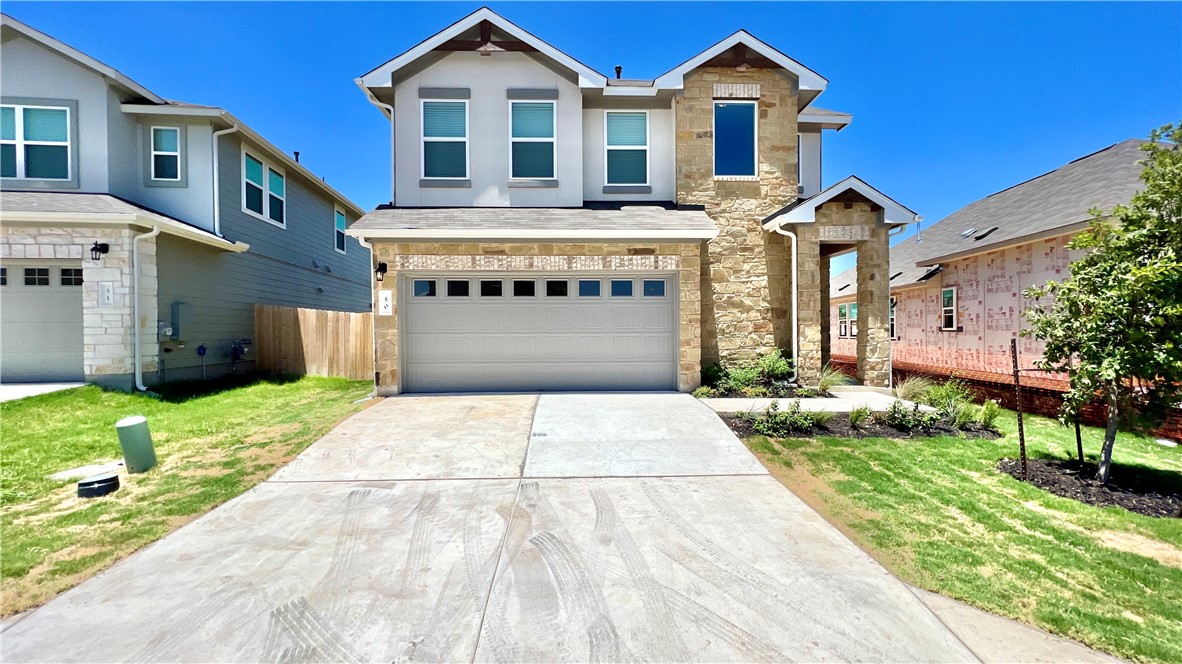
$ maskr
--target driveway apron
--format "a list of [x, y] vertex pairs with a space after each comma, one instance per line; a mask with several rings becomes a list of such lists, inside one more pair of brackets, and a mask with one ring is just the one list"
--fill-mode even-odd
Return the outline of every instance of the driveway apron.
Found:
[[3, 661], [866, 661], [976, 661], [970, 653], [908, 589], [773, 479], [709, 409], [685, 394], [549, 395], [393, 397], [349, 419], [266, 482], [5, 627], [0, 640]]

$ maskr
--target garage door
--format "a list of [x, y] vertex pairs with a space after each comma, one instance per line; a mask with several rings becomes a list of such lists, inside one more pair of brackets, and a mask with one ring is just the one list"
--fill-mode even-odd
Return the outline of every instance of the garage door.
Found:
[[0, 272], [0, 382], [76, 381], [83, 379], [82, 269], [79, 263], [45, 261], [39, 262], [6, 261]]
[[465, 391], [624, 390], [670, 390], [676, 388], [677, 348], [676, 275], [493, 275], [485, 274], [403, 275], [400, 286], [404, 390], [416, 392]]

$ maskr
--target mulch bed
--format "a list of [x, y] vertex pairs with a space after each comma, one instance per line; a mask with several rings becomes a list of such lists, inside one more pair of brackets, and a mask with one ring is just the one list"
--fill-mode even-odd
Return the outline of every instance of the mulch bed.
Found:
[[[1096, 478], [1098, 466], [1092, 463], [1079, 464], [1076, 460], [1033, 458], [1028, 460], [1028, 482], [1053, 494], [1097, 506], [1118, 506], [1136, 513], [1153, 517], [1169, 517], [1182, 518], [1182, 479], [1177, 474], [1137, 467], [1114, 465], [1107, 485], [1100, 484]], [[997, 463], [998, 470], [1022, 480], [1021, 460], [1005, 458]]]
[[[851, 426], [849, 414], [837, 414], [823, 427], [817, 428], [810, 432], [801, 432], [800, 437], [807, 437], [820, 435], [847, 438], [879, 438], [904, 439], [948, 435], [979, 439], [996, 439], [1002, 437], [998, 432], [974, 426], [964, 430], [959, 430], [944, 421], [938, 422], [930, 428], [904, 431], [873, 422], [864, 422], [856, 428]], [[742, 438], [758, 435], [749, 420], [735, 416], [723, 415], [722, 418], [736, 435]]]
[[771, 387], [769, 388], [765, 387], [768, 391], [766, 395], [755, 397], [748, 395], [736, 390], [724, 391], [718, 391], [710, 398], [786, 398], [790, 399], [801, 398], [833, 398], [833, 395], [826, 392], [818, 392], [806, 389], [804, 392], [798, 394], [798, 388], [792, 387]]

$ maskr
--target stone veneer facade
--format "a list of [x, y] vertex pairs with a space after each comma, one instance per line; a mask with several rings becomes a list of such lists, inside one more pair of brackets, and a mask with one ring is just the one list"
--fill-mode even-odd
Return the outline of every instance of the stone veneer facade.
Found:
[[[133, 309], [131, 264], [132, 238], [139, 233], [125, 228], [24, 226], [6, 224], [0, 228], [0, 260], [27, 260], [79, 261], [83, 271], [82, 299], [83, 315], [83, 372], [87, 381], [128, 389], [132, 386], [134, 367], [132, 328]], [[156, 330], [157, 290], [155, 239], [147, 239], [140, 242], [142, 359], [144, 374], [157, 371], [158, 349]], [[114, 302], [111, 307], [98, 307], [98, 285], [101, 281], [113, 283]], [[95, 241], [108, 244], [110, 251], [98, 261], [91, 260], [89, 248]]]
[[373, 244], [374, 261], [387, 263], [388, 271], [383, 282], [375, 282], [374, 303], [379, 301], [378, 290], [390, 290], [394, 300], [392, 315], [381, 315], [376, 310], [374, 319], [377, 393], [385, 395], [401, 391], [398, 332], [398, 277], [403, 270], [515, 272], [612, 271], [677, 273], [679, 338], [678, 390], [691, 391], [700, 384], [702, 331], [699, 245], [666, 243], [540, 243], [471, 243], [453, 244], [384, 242], [375, 240]]
[[[677, 203], [685, 205], [701, 205], [719, 227], [719, 236], [706, 244], [700, 277], [702, 292], [702, 362], [707, 364], [727, 360], [741, 360], [792, 345], [790, 247], [786, 237], [764, 231], [761, 224], [768, 216], [798, 199], [797, 112], [798, 86], [794, 75], [779, 69], [702, 67], [685, 76], [683, 93], [675, 100], [676, 130], [676, 179]], [[714, 100], [758, 98], [757, 176], [745, 178], [714, 176]]]

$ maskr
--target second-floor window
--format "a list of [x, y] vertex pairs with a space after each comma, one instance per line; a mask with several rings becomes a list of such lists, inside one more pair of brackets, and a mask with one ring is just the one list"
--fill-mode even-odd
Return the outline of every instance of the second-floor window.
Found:
[[0, 109], [0, 177], [11, 178], [57, 180], [69, 180], [71, 176], [70, 151], [70, 108], [41, 106], [3, 105]]
[[468, 101], [436, 101], [422, 100], [422, 178], [460, 180], [468, 178]]
[[334, 208], [334, 245], [336, 250], [342, 254], [346, 253], [346, 237], [345, 233], [346, 227], [346, 217], [343, 211], [338, 208]]
[[152, 127], [151, 132], [152, 137], [151, 154], [151, 178], [155, 180], [176, 182], [181, 180], [180, 148], [180, 130], [176, 127]]
[[511, 178], [550, 179], [555, 178], [555, 102], [541, 101], [539, 102], [511, 102]]
[[714, 102], [714, 171], [716, 177], [753, 177], [757, 175], [757, 102], [728, 100]]
[[605, 117], [605, 185], [648, 185], [648, 114], [644, 111], [631, 111], [623, 112], [607, 111]]
[[268, 163], [248, 150], [243, 149], [243, 210], [252, 215], [281, 227], [285, 226], [285, 174], [281, 169]]

